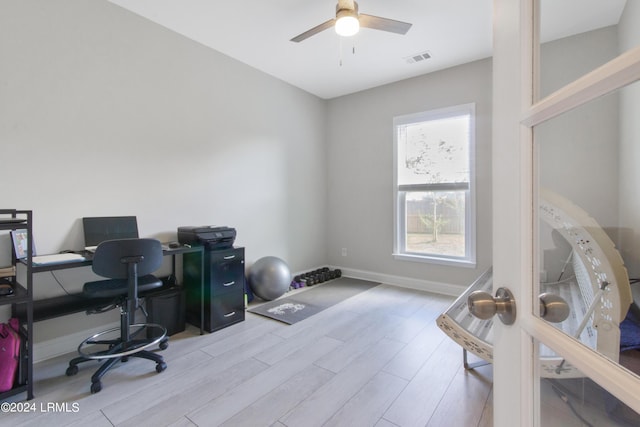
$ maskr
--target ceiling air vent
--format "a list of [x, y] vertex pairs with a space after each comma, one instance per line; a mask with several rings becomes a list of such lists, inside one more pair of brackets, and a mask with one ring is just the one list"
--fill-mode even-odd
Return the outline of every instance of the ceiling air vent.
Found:
[[426, 60], [430, 58], [431, 58], [431, 54], [427, 51], [424, 52], [415, 54], [404, 58], [407, 62], [408, 63], [412, 64], [413, 63], [418, 63]]

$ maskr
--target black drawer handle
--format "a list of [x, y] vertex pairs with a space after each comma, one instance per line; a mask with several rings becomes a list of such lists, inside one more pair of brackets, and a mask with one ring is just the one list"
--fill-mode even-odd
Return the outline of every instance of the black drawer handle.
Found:
[[236, 313], [235, 311], [224, 315], [223, 317], [227, 318], [230, 317], [234, 316]]
[[235, 284], [235, 281], [231, 281], [231, 282], [224, 283], [223, 286], [226, 287], [231, 286]]
[[237, 256], [233, 255], [231, 255], [223, 257], [224, 260], [230, 260], [235, 258]]

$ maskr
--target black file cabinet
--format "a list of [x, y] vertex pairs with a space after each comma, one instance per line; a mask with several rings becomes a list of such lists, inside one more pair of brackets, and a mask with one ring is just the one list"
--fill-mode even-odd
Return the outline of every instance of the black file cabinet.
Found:
[[[195, 253], [185, 254], [183, 260], [183, 273], [186, 298], [186, 321], [199, 327], [201, 316], [201, 277], [204, 273], [204, 304], [203, 308], [204, 318], [203, 329], [208, 332], [213, 332], [230, 325], [244, 320], [245, 299], [244, 294], [245, 283], [244, 264], [244, 248], [231, 248], [219, 250], [206, 250], [202, 253]], [[201, 271], [201, 259], [204, 255], [204, 271]]]

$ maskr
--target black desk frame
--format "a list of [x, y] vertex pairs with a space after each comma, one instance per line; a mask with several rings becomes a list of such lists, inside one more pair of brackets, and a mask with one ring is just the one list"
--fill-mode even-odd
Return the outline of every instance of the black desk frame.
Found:
[[[71, 314], [84, 311], [91, 308], [102, 306], [106, 303], [111, 302], [113, 298], [105, 299], [101, 299], [95, 298], [89, 299], [83, 296], [82, 293], [78, 293], [50, 298], [33, 300], [33, 321], [36, 322]], [[32, 273], [36, 274], [39, 273], [83, 267], [92, 265], [92, 253], [81, 253], [86, 259], [82, 261], [43, 265], [32, 265]], [[176, 248], [163, 249], [163, 256], [172, 256], [172, 276], [175, 277], [176, 273], [176, 268], [175, 255], [179, 255], [189, 253], [204, 253], [204, 246], [181, 246]], [[201, 285], [201, 301], [200, 301], [202, 317], [201, 321], [200, 334], [204, 333], [203, 327], [204, 313], [204, 279], [202, 279]], [[19, 306], [13, 305], [13, 316], [20, 317], [25, 315]], [[26, 262], [21, 263], [28, 267]], [[200, 266], [204, 269], [204, 265]], [[204, 257], [202, 257], [204, 263]]]

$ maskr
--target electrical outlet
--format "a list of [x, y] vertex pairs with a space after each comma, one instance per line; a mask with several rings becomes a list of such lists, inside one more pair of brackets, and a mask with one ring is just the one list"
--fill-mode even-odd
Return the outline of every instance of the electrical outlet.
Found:
[[347, 248], [342, 248], [341, 253], [343, 257], [346, 257], [347, 255]]

